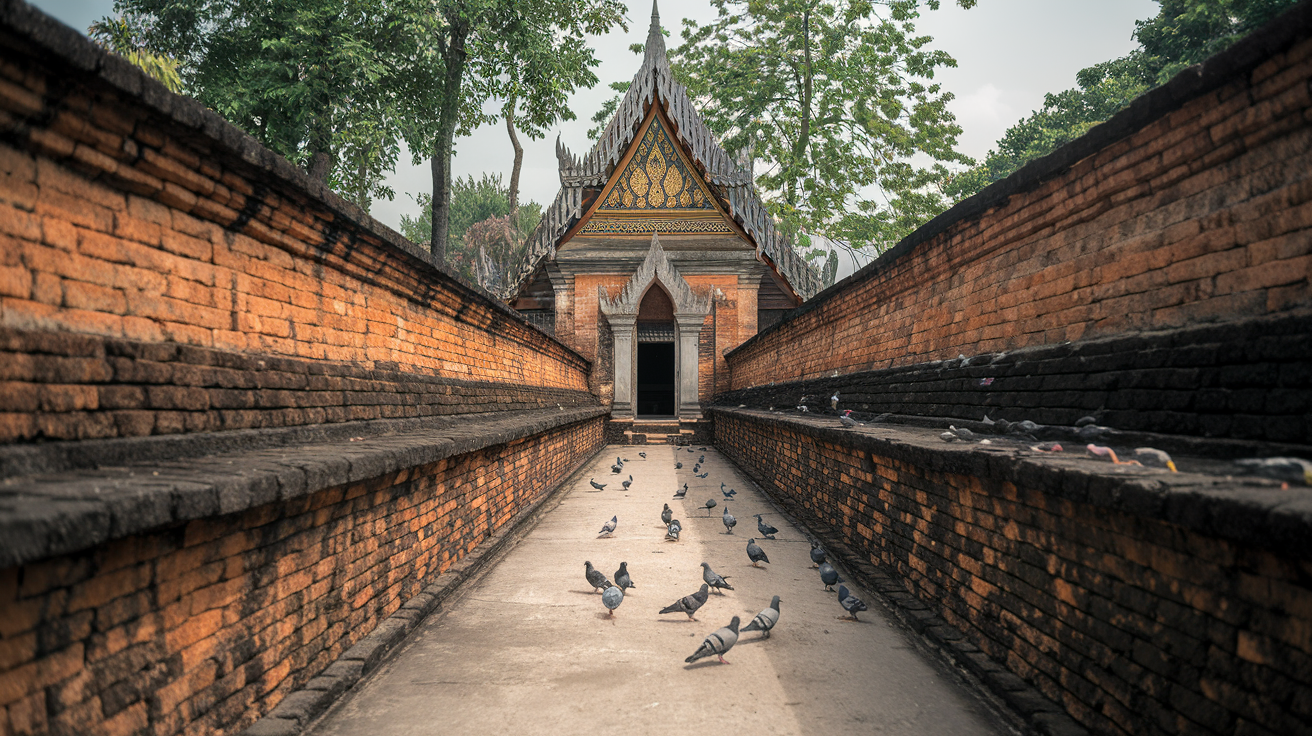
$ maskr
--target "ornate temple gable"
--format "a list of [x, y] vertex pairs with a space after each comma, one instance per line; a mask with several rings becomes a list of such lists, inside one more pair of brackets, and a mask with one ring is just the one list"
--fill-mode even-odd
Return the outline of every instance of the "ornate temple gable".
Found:
[[668, 260], [657, 235], [653, 234], [650, 248], [643, 262], [626, 284], [622, 291], [612, 300], [604, 287], [599, 287], [599, 304], [601, 312], [608, 317], [621, 316], [637, 316], [643, 296], [652, 283], [658, 281], [665, 289], [672, 299], [676, 316], [687, 315], [704, 316], [710, 312], [711, 295], [698, 296]]
[[[557, 142], [561, 187], [554, 202], [545, 210], [539, 228], [530, 236], [525, 260], [507, 296], [516, 294], [544, 263], [554, 259], [562, 239], [573, 236], [599, 188], [608, 184], [617, 168], [624, 169], [624, 160], [655, 107], [661, 117], [664, 130], [679, 151], [686, 151], [689, 168], [701, 177], [730, 227], [754, 246], [756, 258], [777, 274], [783, 284], [804, 301], [820, 290], [819, 274], [796, 253], [778, 230], [756, 191], [751, 171], [742, 168], [723, 148], [702, 120], [685, 87], [675, 79], [670, 67], [655, 2], [642, 65], [604, 132], [590, 151], [578, 157]], [[630, 223], [620, 234], [646, 234]], [[653, 224], [650, 231], [672, 232], [665, 227]]]

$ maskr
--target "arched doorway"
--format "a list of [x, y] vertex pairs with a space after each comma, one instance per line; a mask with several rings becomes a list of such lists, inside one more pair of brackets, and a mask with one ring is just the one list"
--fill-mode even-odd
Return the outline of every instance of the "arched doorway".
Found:
[[676, 418], [676, 339], [673, 302], [659, 283], [652, 283], [640, 303], [635, 328], [637, 348], [635, 415], [641, 418]]

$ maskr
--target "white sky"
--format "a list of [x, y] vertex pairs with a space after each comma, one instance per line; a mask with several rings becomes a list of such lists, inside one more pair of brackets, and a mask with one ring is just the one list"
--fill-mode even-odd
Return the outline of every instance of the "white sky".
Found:
[[[957, 98], [949, 105], [964, 130], [958, 148], [971, 157], [982, 158], [1007, 127], [1041, 105], [1045, 93], [1073, 87], [1078, 69], [1123, 55], [1133, 47], [1134, 21], [1155, 15], [1158, 4], [1150, 0], [981, 0], [971, 10], [962, 10], [951, 0], [944, 0], [940, 11], [926, 11], [918, 23], [918, 32], [934, 37], [934, 45], [956, 58], [959, 67], [940, 71], [936, 79]], [[559, 187], [554, 150], [555, 132], [576, 154], [587, 150], [591, 115], [613, 94], [606, 85], [611, 82], [631, 79], [641, 60], [628, 50], [628, 45], [645, 41], [650, 15], [650, 0], [629, 0], [629, 30], [595, 38], [600, 82], [595, 88], [575, 93], [570, 104], [579, 119], [558, 125], [548, 138], [534, 142], [521, 135], [525, 150], [520, 197], [549, 205]], [[489, 125], [458, 141], [453, 173], [460, 175], [502, 172], [506, 180], [514, 157], [503, 125]], [[431, 191], [429, 164], [413, 165], [405, 152], [389, 182], [397, 194], [395, 201], [376, 201], [371, 214], [384, 223], [398, 229], [401, 213], [418, 215], [418, 208], [408, 195]], [[113, 0], [36, 0], [33, 4], [81, 31], [98, 17], [112, 13]], [[672, 48], [678, 44], [682, 17], [706, 22], [714, 18], [714, 9], [704, 0], [661, 0], [662, 23], [671, 35], [666, 44]], [[853, 264], [844, 263], [839, 275], [850, 273]]]

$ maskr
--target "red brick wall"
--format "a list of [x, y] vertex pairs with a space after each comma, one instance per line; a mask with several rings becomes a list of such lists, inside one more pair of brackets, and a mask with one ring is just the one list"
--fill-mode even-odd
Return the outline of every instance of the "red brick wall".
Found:
[[[770, 414], [714, 411], [716, 445], [806, 523], [818, 522], [836, 530], [848, 546], [893, 577], [988, 656], [1038, 688], [1090, 731], [1103, 734], [1304, 733], [1312, 716], [1312, 604], [1307, 557], [1228, 539], [1154, 517], [1173, 507], [1205, 526], [1213, 516], [1204, 505], [1208, 497], [1266, 498], [1272, 509], [1295, 491], [1218, 486], [1213, 479], [1179, 478], [1168, 488], [1143, 493], [1142, 514], [1114, 508], [1119, 494], [1115, 478], [1052, 469], [1029, 472], [1030, 483], [1005, 475], [1006, 458], [963, 449], [947, 449], [927, 430], [919, 438], [882, 436], [883, 442], [840, 430], [818, 428], [820, 421], [777, 419]], [[1307, 539], [1306, 520], [1282, 534], [1277, 527], [1251, 533], [1255, 539]], [[1219, 514], [1231, 529], [1249, 529], [1250, 519], [1237, 514]], [[1152, 478], [1135, 480], [1139, 489], [1154, 489]], [[1085, 491], [1100, 504], [1071, 499]], [[1202, 480], [1196, 493], [1188, 493], [1188, 484]]]
[[209, 734], [242, 729], [309, 680], [435, 578], [600, 449], [603, 420], [597, 418], [532, 437], [355, 484], [331, 488], [296, 499], [106, 543], [89, 550], [0, 571], [0, 734]]
[[904, 252], [891, 253], [803, 307], [802, 312], [729, 354], [734, 389], [843, 373], [1150, 330], [1308, 310], [1312, 303], [1312, 127], [1309, 122], [1312, 40], [1304, 38], [1278, 54], [1263, 48], [1243, 52], [1269, 55], [1262, 63], [1151, 121], [1029, 190], [1020, 190], [979, 216], [959, 218]]
[[[0, 41], [0, 254], [0, 327], [30, 333], [74, 333], [144, 345], [188, 346], [227, 355], [303, 361], [304, 366], [332, 364], [420, 376], [587, 392], [587, 360], [523, 322], [512, 312], [433, 266], [419, 250], [192, 102], [153, 90], [145, 97], [131, 90], [142, 83], [134, 70], [115, 76], [78, 70], [68, 57], [34, 48], [11, 30]], [[67, 356], [57, 380], [41, 379], [29, 366], [7, 361], [0, 382], [0, 411], [28, 416], [0, 418], [0, 442], [229, 428], [221, 422], [122, 421], [113, 411], [174, 409], [203, 412], [214, 406], [194, 395], [195, 378], [175, 377], [168, 407], [107, 395], [115, 377], [82, 356]], [[292, 422], [286, 413], [253, 426]]]

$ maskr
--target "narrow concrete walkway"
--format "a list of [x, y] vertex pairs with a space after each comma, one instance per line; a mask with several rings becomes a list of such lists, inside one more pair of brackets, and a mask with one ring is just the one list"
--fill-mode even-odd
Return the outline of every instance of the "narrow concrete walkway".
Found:
[[[818, 734], [855, 733], [956, 735], [1010, 733], [1010, 729], [955, 678], [917, 650], [908, 633], [885, 618], [866, 590], [855, 593], [872, 604], [858, 622], [843, 621], [835, 593], [826, 593], [809, 559], [809, 544], [800, 530], [785, 522], [724, 457], [708, 446], [701, 480], [690, 472], [700, 454], [668, 446], [611, 447], [511, 551], [458, 599], [420, 626], [410, 642], [391, 660], [332, 708], [311, 731], [315, 736], [402, 736], [412, 734]], [[743, 634], [723, 665], [713, 658], [690, 665], [683, 663], [707, 635], [738, 615], [745, 626], [774, 596], [781, 596], [781, 618], [769, 641], [754, 632]], [[657, 610], [699, 588], [703, 559], [735, 586], [735, 591], [710, 596], [693, 623], [681, 614], [658, 615]], [[583, 576], [586, 559], [609, 577], [626, 560], [635, 584], [612, 619]], [[667, 501], [683, 524], [682, 540], [668, 543], [659, 514]], [[729, 507], [739, 521], [732, 536], [724, 532], [721, 481], [739, 492]], [[744, 547], [755, 536], [773, 564], [751, 567]], [[781, 530], [776, 541], [758, 539], [755, 512]], [[614, 537], [598, 537], [598, 531], [613, 514], [620, 518]], [[628, 458], [622, 477], [610, 473], [617, 454]], [[672, 501], [672, 492], [686, 481], [691, 489], [684, 501]], [[631, 472], [635, 482], [626, 493], [619, 482]], [[589, 476], [608, 486], [601, 492], [589, 487]], [[709, 497], [718, 501], [710, 515], [702, 508]]]

